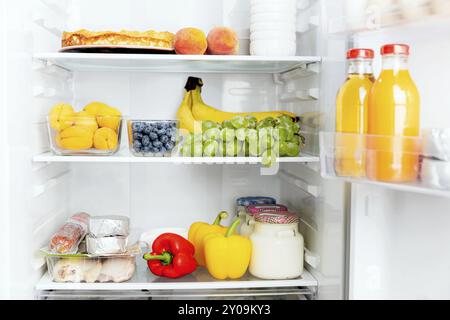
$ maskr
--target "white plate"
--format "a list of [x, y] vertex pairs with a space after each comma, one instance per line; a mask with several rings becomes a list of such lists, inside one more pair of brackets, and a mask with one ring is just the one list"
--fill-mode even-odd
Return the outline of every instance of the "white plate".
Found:
[[124, 45], [81, 45], [77, 46], [73, 46], [65, 47], [59, 50], [59, 52], [70, 52], [77, 51], [82, 52], [111, 53], [159, 53], [157, 52], [163, 53], [174, 52], [174, 49], [146, 46]]

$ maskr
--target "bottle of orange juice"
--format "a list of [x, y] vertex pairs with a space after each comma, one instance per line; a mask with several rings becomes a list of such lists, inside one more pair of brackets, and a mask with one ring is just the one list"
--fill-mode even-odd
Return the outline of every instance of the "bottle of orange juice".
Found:
[[335, 169], [338, 176], [355, 177], [365, 177], [364, 139], [359, 135], [367, 133], [368, 119], [368, 96], [374, 81], [373, 66], [374, 51], [370, 49], [352, 49], [347, 52], [348, 66], [348, 77], [346, 81], [342, 86], [338, 94], [336, 104], [336, 130], [339, 134], [336, 135], [335, 148]]
[[382, 47], [381, 52], [383, 59], [383, 68], [369, 95], [369, 100], [368, 117], [369, 115], [366, 162], [366, 175], [373, 180], [388, 182], [411, 182], [417, 180], [419, 160], [418, 138], [420, 130], [420, 96], [416, 86], [410, 75], [408, 68], [409, 46], [401, 44], [390, 44]]

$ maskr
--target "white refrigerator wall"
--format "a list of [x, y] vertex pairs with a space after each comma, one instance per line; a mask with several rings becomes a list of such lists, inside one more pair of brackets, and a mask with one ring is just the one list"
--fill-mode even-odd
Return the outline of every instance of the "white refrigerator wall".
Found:
[[[345, 221], [342, 185], [321, 181], [317, 166], [297, 165], [282, 165], [279, 177], [261, 175], [260, 167], [252, 165], [224, 165], [64, 164], [33, 164], [32, 156], [49, 150], [45, 116], [53, 105], [62, 101], [71, 102], [78, 110], [93, 99], [113, 104], [130, 117], [164, 119], [173, 117], [182, 98], [183, 87], [189, 74], [170, 74], [69, 72], [57, 67], [45, 66], [32, 60], [32, 52], [54, 52], [60, 48], [60, 31], [80, 29], [161, 29], [176, 30], [187, 25], [209, 30], [215, 25], [225, 24], [238, 29], [244, 51], [248, 38], [248, 1], [157, 1], [112, 1], [99, 0], [57, 1], [3, 1], [2, 38], [2, 52], [7, 78], [2, 77], [2, 120], [2, 161], [0, 171], [12, 178], [2, 181], [1, 189], [5, 189], [1, 222], [8, 232], [2, 233], [1, 249], [7, 258], [2, 268], [2, 298], [32, 298], [34, 285], [44, 271], [42, 259], [36, 253], [71, 213], [85, 211], [95, 214], [122, 214], [130, 216], [134, 230], [162, 227], [188, 227], [193, 221], [210, 221], [222, 209], [233, 212], [235, 198], [246, 195], [261, 195], [274, 196], [301, 213], [303, 221], [300, 226], [315, 263], [313, 272], [320, 282], [319, 298], [343, 298], [345, 285]], [[275, 108], [286, 108], [299, 114], [310, 111], [321, 111], [327, 114], [327, 128], [334, 122], [333, 99], [339, 83], [334, 80], [343, 75], [342, 56], [344, 49], [341, 41], [328, 43], [325, 30], [316, 21], [326, 13], [325, 1], [299, 1], [301, 22], [298, 37], [298, 54], [316, 54], [325, 56], [322, 72], [279, 79], [270, 75], [238, 75], [196, 74], [205, 80], [204, 97], [208, 104], [232, 111], [265, 110]], [[319, 89], [318, 101], [287, 101], [281, 97], [306, 89]], [[127, 148], [125, 131], [122, 148]], [[299, 180], [302, 187], [294, 186]]]
[[[352, 196], [351, 269], [350, 297], [356, 299], [450, 299], [450, 235], [448, 231], [450, 227], [450, 199], [401, 192], [365, 185], [354, 185]], [[449, 89], [446, 77], [450, 72], [450, 45], [447, 39], [450, 32], [450, 24], [448, 20], [436, 20], [361, 34], [355, 37], [355, 46], [374, 48], [377, 52], [376, 75], [381, 70], [379, 48], [386, 43], [406, 43], [411, 45], [410, 70], [421, 94], [421, 128], [450, 128], [450, 101], [447, 96]]]

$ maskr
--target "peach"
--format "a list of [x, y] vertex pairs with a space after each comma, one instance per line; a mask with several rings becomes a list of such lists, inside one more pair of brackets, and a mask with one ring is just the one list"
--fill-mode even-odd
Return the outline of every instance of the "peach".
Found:
[[212, 29], [209, 33], [207, 38], [208, 44], [208, 53], [214, 55], [233, 55], [238, 53], [239, 47], [238, 37], [236, 33], [233, 29], [225, 27], [217, 27]]
[[206, 53], [207, 47], [207, 41], [205, 33], [199, 29], [195, 28], [184, 28], [179, 30], [175, 36], [174, 46], [177, 54], [181, 54], [202, 55]]

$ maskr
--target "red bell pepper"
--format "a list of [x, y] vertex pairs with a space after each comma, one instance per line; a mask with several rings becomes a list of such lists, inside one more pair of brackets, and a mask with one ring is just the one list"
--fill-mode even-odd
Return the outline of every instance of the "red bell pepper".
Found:
[[194, 257], [195, 249], [192, 243], [177, 234], [167, 233], [158, 237], [154, 242], [152, 246], [152, 253], [145, 254], [143, 258], [147, 261], [148, 266], [151, 272], [155, 275], [175, 279], [190, 274], [196, 270], [197, 265]]

